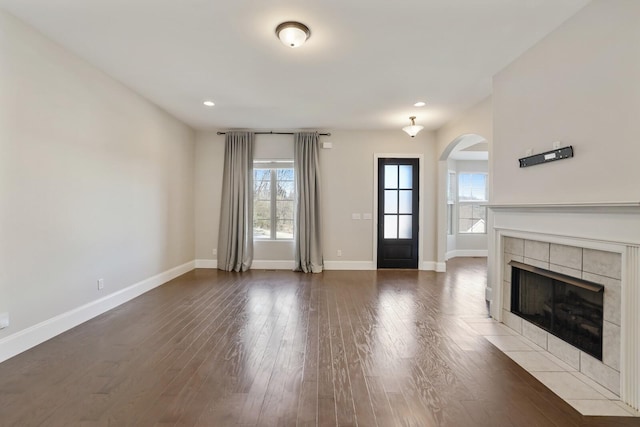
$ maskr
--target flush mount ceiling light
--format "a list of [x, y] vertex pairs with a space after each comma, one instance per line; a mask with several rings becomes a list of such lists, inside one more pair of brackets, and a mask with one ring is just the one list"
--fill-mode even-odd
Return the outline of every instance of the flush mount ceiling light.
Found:
[[414, 104], [415, 107], [423, 107], [427, 104], [423, 101], [419, 101]]
[[276, 34], [282, 43], [287, 46], [293, 48], [301, 46], [310, 36], [310, 31], [308, 27], [301, 23], [293, 21], [287, 21], [278, 25], [275, 31]]
[[415, 124], [415, 122], [416, 116], [412, 116], [410, 117], [411, 125], [409, 126], [403, 127], [402, 130], [406, 132], [409, 136], [414, 137], [425, 127], [418, 125]]
[[203, 102], [204, 105], [208, 107], [212, 107], [216, 104], [214, 102], [210, 100], [207, 100]]

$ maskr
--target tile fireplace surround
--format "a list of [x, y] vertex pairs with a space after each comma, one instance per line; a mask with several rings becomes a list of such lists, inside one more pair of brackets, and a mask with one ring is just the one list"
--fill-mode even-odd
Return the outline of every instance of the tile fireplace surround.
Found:
[[[553, 359], [558, 360], [577, 377], [584, 378], [586, 383], [595, 382], [609, 399], [619, 400], [637, 411], [640, 407], [640, 263], [640, 203], [610, 203], [605, 204], [537, 205], [512, 205], [490, 206], [490, 222], [493, 226], [489, 239], [490, 266], [487, 295], [491, 302], [491, 317], [505, 324], [507, 329]], [[604, 285], [603, 360], [599, 360], [581, 351], [542, 329], [510, 312], [511, 298], [511, 267], [507, 264], [512, 260]], [[558, 374], [531, 372], [544, 383], [560, 380]]]

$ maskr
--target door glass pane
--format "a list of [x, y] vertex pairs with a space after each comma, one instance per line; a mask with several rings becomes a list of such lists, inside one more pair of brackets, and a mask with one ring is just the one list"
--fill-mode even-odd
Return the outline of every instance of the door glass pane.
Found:
[[399, 213], [412, 214], [412, 190], [401, 190], [399, 196]]
[[412, 215], [400, 215], [399, 218], [399, 238], [404, 239], [410, 239], [412, 232]]
[[412, 165], [399, 165], [399, 188], [412, 188]]
[[384, 214], [394, 213], [398, 213], [398, 190], [384, 190]]
[[398, 235], [397, 230], [397, 221], [398, 215], [384, 215], [384, 239], [396, 239]]
[[385, 165], [385, 188], [393, 189], [398, 188], [398, 165]]

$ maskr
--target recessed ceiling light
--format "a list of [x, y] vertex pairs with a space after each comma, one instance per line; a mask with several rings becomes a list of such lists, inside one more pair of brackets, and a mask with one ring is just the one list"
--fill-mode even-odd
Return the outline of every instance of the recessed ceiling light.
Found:
[[213, 101], [207, 100], [203, 102], [204, 105], [208, 107], [212, 107], [216, 104]]
[[426, 105], [427, 104], [423, 101], [419, 101], [414, 104], [415, 107], [422, 107]]

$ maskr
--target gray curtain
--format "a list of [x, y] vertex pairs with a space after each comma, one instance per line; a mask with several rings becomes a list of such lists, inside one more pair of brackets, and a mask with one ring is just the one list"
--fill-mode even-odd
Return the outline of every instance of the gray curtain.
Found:
[[295, 252], [295, 271], [319, 273], [323, 271], [323, 260], [321, 236], [321, 226], [320, 183], [318, 133], [314, 132], [295, 133], [294, 150], [296, 193]]
[[226, 132], [225, 141], [225, 152], [218, 247], [218, 268], [227, 271], [245, 271], [250, 268], [253, 258], [253, 148], [254, 134], [250, 132], [234, 132]]

